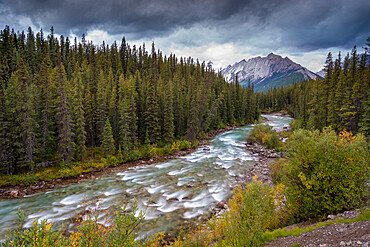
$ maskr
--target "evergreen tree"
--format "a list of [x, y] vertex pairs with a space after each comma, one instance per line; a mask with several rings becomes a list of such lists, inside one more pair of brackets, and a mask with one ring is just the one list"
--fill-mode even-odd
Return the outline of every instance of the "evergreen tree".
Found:
[[166, 142], [170, 142], [173, 138], [174, 136], [174, 122], [173, 101], [173, 90], [172, 81], [168, 81], [164, 86], [163, 93], [163, 117], [162, 134], [163, 138]]
[[55, 154], [57, 145], [55, 135], [56, 131], [55, 116], [55, 98], [57, 97], [56, 92], [57, 90], [52, 80], [51, 75], [50, 59], [47, 55], [43, 61], [40, 68], [39, 72], [35, 78], [35, 82], [38, 87], [37, 108], [38, 112], [37, 116], [38, 120], [38, 125], [39, 129], [38, 133], [39, 139], [39, 148], [40, 157], [43, 162], [50, 160], [52, 160]]
[[106, 92], [105, 88], [106, 80], [103, 71], [100, 71], [100, 73], [97, 85], [96, 102], [95, 101], [96, 109], [95, 121], [97, 131], [98, 143], [101, 143], [101, 141], [103, 129], [105, 125], [105, 120], [103, 120], [107, 118]]
[[[362, 133], [367, 137], [370, 142], [370, 97], [367, 97], [367, 100], [365, 100], [364, 105], [364, 113], [362, 117], [362, 121], [359, 124], [361, 134]], [[368, 90], [367, 95], [370, 95], [370, 90]]]
[[14, 170], [17, 172], [21, 171], [34, 170], [34, 154], [36, 146], [35, 133], [34, 109], [33, 102], [33, 98], [31, 86], [31, 80], [29, 76], [24, 63], [22, 59], [21, 59], [16, 72], [12, 76], [8, 86], [5, 92], [5, 107], [7, 111], [7, 118], [9, 122], [9, 132], [13, 155], [15, 163], [9, 169], [11, 174]]
[[107, 117], [103, 131], [102, 147], [104, 151], [105, 155], [110, 155], [114, 154], [115, 148], [114, 140], [113, 135], [112, 128], [108, 118]]
[[75, 130], [74, 138], [75, 148], [75, 155], [79, 160], [83, 160], [85, 158], [86, 154], [86, 139], [87, 141], [86, 134], [87, 134], [85, 130], [85, 114], [83, 106], [82, 89], [82, 83], [81, 74], [79, 73], [77, 77], [75, 78], [76, 84], [75, 82], [74, 97], [75, 101], [74, 108]]
[[57, 67], [54, 68], [52, 76], [54, 82], [58, 90], [56, 102], [56, 112], [57, 134], [57, 145], [58, 155], [62, 161], [63, 160], [68, 163], [70, 162], [73, 154], [73, 145], [74, 147], [73, 139], [72, 124], [71, 111], [69, 103], [67, 100], [68, 89], [67, 84], [65, 70], [63, 64], [59, 63]]
[[152, 144], [157, 143], [160, 139], [160, 129], [159, 108], [157, 90], [156, 84], [155, 84], [153, 76], [151, 75], [148, 81], [147, 87], [146, 108], [146, 126], [148, 133], [150, 141]]

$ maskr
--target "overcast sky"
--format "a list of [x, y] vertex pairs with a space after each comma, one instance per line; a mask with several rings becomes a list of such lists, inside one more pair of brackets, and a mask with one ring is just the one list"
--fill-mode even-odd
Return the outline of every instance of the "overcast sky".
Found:
[[46, 34], [53, 25], [55, 33], [78, 38], [84, 33], [88, 39], [99, 45], [103, 40], [109, 45], [116, 39], [119, 45], [124, 35], [128, 43], [141, 45], [144, 41], [149, 48], [153, 40], [158, 48], [166, 54], [174, 53], [178, 56], [198, 58], [202, 61], [212, 61], [214, 68], [225, 67], [238, 61], [256, 56], [265, 56], [271, 52], [288, 57], [315, 72], [321, 69], [329, 50], [336, 57], [339, 50], [345, 53], [351, 50], [355, 44], [359, 49], [365, 45], [366, 38], [370, 36], [370, 0], [362, 0], [219, 0], [107, 0], [0, 0], [0, 21], [1, 29], [8, 25], [16, 31], [26, 30], [30, 25], [35, 33], [42, 28]]

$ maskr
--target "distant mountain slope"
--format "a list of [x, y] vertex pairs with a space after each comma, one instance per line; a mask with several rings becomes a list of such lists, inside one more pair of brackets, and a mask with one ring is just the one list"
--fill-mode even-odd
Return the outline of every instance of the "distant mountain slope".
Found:
[[321, 70], [315, 73], [318, 75], [323, 78], [325, 77], [325, 72], [323, 68], [322, 70]]
[[227, 67], [221, 71], [222, 75], [226, 78], [227, 81], [232, 81], [237, 75], [240, 85], [247, 86], [249, 79], [253, 83], [256, 91], [266, 91], [271, 88], [291, 85], [294, 82], [298, 82], [307, 79], [314, 79], [318, 76], [304, 67], [294, 62], [287, 57], [283, 58], [281, 56], [271, 53], [266, 57], [258, 57], [252, 58], [247, 61], [243, 60]]

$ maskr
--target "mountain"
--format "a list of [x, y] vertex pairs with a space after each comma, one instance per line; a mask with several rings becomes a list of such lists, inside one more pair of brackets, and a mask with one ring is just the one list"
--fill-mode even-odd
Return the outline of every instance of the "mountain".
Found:
[[318, 75], [323, 78], [325, 77], [325, 72], [323, 68], [322, 70], [321, 70], [315, 73]]
[[294, 82], [299, 82], [308, 79], [314, 79], [318, 76], [306, 68], [294, 62], [287, 57], [283, 58], [281, 56], [271, 53], [266, 57], [259, 57], [252, 58], [247, 61], [243, 60], [227, 67], [221, 71], [222, 75], [230, 82], [237, 76], [240, 84], [247, 87], [249, 79], [254, 85], [255, 91], [266, 91], [271, 88], [275, 87], [279, 88], [279, 87], [291, 85]]

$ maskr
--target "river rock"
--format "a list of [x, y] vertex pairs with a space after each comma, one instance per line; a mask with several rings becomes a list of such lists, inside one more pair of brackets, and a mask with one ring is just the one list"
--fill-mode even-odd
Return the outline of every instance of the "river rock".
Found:
[[13, 189], [15, 190], [11, 190], [9, 195], [11, 196], [9, 197], [15, 198], [19, 197], [20, 193], [18, 189]]
[[225, 209], [225, 203], [223, 202], [219, 202], [216, 207], [216, 208]]

